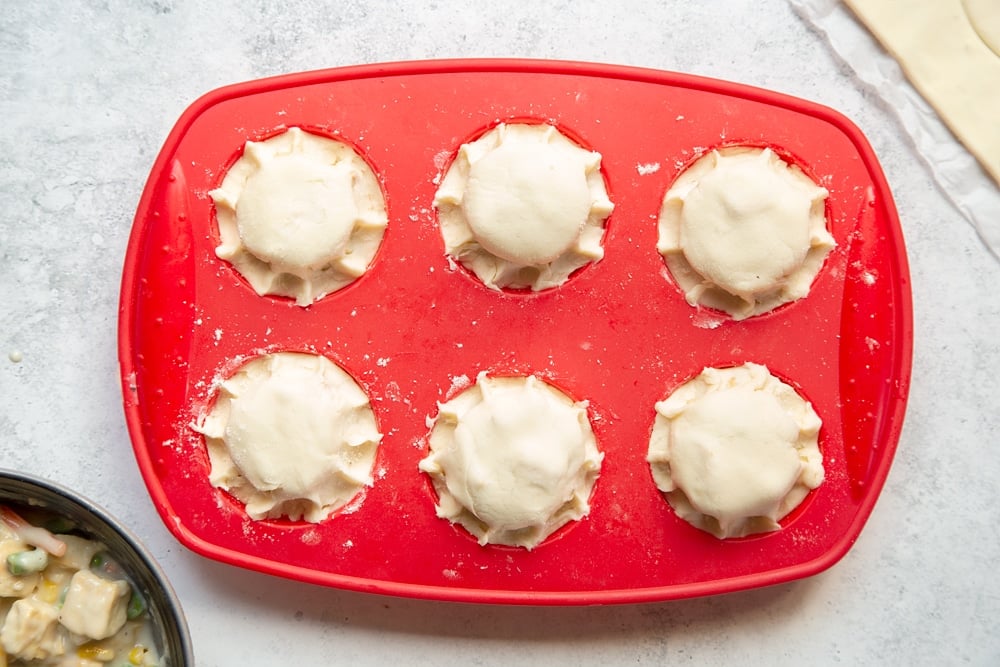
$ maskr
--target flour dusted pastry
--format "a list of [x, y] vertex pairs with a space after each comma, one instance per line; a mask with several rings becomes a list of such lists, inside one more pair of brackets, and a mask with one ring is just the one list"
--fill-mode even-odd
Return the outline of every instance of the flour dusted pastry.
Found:
[[366, 271], [380, 244], [387, 222], [385, 204], [377, 179], [369, 166], [349, 145], [295, 128], [261, 142], [247, 142], [242, 157], [229, 169], [220, 187], [210, 193], [216, 205], [221, 242], [215, 253], [233, 264], [258, 294], [272, 294], [292, 297], [302, 307], [353, 282]]
[[205, 436], [211, 463], [210, 481], [213, 485], [226, 490], [245, 504], [248, 515], [254, 519], [285, 517], [317, 523], [350, 501], [364, 486], [372, 484], [371, 471], [380, 437], [368, 397], [349, 375], [322, 355], [284, 352], [254, 358], [221, 384], [214, 407], [194, 427]]
[[689, 303], [722, 310], [738, 320], [765, 312], [806, 295], [834, 241], [825, 224], [825, 191], [794, 166], [788, 165], [769, 149], [734, 147], [711, 151], [684, 171], [666, 194], [660, 213], [658, 248], [675, 280], [684, 291]]
[[558, 528], [589, 513], [589, 498], [604, 456], [599, 451], [586, 413], [587, 402], [576, 402], [536, 377], [488, 377], [482, 372], [474, 385], [441, 406], [430, 436], [430, 453], [418, 466], [432, 477], [439, 499], [437, 515], [463, 526], [481, 542], [534, 548]]
[[562, 285], [575, 270], [603, 257], [604, 221], [612, 211], [600, 170], [601, 154], [580, 148], [551, 125], [501, 124], [475, 141], [462, 145], [456, 158], [446, 174], [434, 198], [447, 253], [475, 273], [489, 288], [530, 288], [535, 291]]
[[682, 519], [720, 538], [737, 537], [779, 529], [778, 522], [799, 504], [810, 491], [821, 484], [825, 476], [817, 440], [822, 423], [809, 403], [802, 399], [793, 388], [773, 376], [765, 366], [749, 363], [734, 368], [708, 368], [655, 406], [656, 415], [647, 457], [656, 484]]

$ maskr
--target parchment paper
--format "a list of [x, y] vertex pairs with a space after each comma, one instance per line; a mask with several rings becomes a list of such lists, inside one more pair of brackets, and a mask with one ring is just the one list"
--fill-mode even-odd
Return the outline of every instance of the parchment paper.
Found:
[[921, 95], [912, 87], [899, 65], [840, 0], [789, 0], [798, 15], [825, 37], [834, 53], [850, 67], [863, 85], [892, 109], [941, 189], [974, 227], [985, 244], [996, 258], [1000, 261], [1000, 188], [987, 174], [970, 152], [956, 139]]

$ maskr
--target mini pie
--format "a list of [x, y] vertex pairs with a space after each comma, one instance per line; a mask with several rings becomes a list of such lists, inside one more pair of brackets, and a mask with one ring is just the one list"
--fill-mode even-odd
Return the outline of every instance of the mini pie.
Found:
[[681, 519], [720, 538], [737, 537], [780, 529], [778, 522], [802, 502], [809, 492], [823, 483], [824, 469], [817, 439], [822, 423], [810, 404], [762, 365], [749, 363], [734, 368], [708, 368], [655, 406], [656, 416], [646, 456], [655, 482]]
[[215, 253], [235, 267], [257, 293], [293, 297], [298, 305], [306, 306], [332, 292], [341, 289], [365, 273], [378, 248], [387, 225], [386, 207], [378, 181], [368, 164], [349, 145], [293, 127], [263, 142], [247, 141], [242, 157], [229, 169], [219, 188], [209, 193], [215, 203], [221, 241]]
[[381, 437], [367, 395], [346, 372], [322, 355], [282, 352], [252, 358], [221, 384], [213, 407], [193, 428], [205, 436], [211, 465], [210, 482], [245, 503], [247, 514], [254, 520], [280, 517], [317, 523], [352, 500], [364, 487], [372, 484], [371, 471]]
[[807, 295], [823, 261], [836, 242], [826, 227], [825, 208], [826, 191], [795, 167], [788, 164], [768, 148], [732, 147], [710, 152], [686, 169], [667, 192], [660, 211], [658, 249], [674, 279], [684, 292], [689, 303], [725, 311], [737, 320], [760, 314]]
[[484, 545], [488, 543], [534, 548], [560, 527], [589, 514], [589, 498], [603, 461], [588, 419], [586, 402], [574, 402], [571, 398], [536, 377], [488, 377], [482, 372], [474, 385], [441, 405], [430, 435], [430, 452], [419, 464], [419, 469], [431, 476], [438, 498], [437, 515], [463, 526]]
[[501, 124], [471, 143], [463, 144], [434, 197], [447, 254], [468, 268], [489, 288], [529, 288], [536, 291], [561, 285], [576, 270], [603, 257], [604, 222], [613, 210], [600, 170], [601, 154], [581, 148], [550, 125]]

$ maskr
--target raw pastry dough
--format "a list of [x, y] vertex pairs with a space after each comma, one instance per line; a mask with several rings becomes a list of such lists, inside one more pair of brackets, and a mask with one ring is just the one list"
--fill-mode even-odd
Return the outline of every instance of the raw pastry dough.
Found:
[[210, 193], [215, 202], [221, 240], [216, 252], [219, 257], [231, 262], [258, 293], [295, 297], [297, 305], [306, 306], [354, 281], [366, 271], [379, 246], [387, 224], [385, 204], [378, 182], [369, 166], [349, 145], [294, 128], [262, 142], [247, 142], [242, 156], [228, 171], [220, 187]]
[[607, 195], [600, 170], [601, 154], [582, 149], [550, 125], [501, 124], [473, 142], [462, 145], [456, 158], [446, 174], [434, 198], [447, 253], [467, 267], [492, 289], [529, 287], [535, 291], [561, 285], [576, 270], [603, 257], [602, 242], [604, 222], [614, 207]]
[[961, 0], [962, 6], [973, 28], [982, 40], [996, 56], [1000, 57], [1000, 4], [995, 0]]
[[532, 549], [561, 526], [589, 514], [589, 496], [599, 473], [602, 460], [587, 415], [586, 402], [573, 402], [569, 397], [534, 376], [489, 378], [481, 372], [475, 385], [441, 406], [430, 436], [430, 453], [418, 466], [431, 476], [439, 498], [437, 515], [462, 525], [482, 543], [504, 544]]
[[892, 0], [846, 0], [847, 5], [897, 60], [913, 85], [939, 113], [943, 120], [996, 181], [1000, 183], [1000, 59], [989, 44], [995, 48], [1000, 40], [1000, 2], [996, 0], [943, 0], [903, 3]]
[[690, 304], [700, 304], [728, 312], [737, 320], [765, 312], [806, 295], [834, 241], [825, 224], [825, 191], [796, 168], [787, 164], [769, 149], [732, 147], [710, 152], [684, 171], [666, 194], [660, 211], [658, 249]]
[[823, 481], [824, 471], [817, 438], [822, 423], [812, 408], [791, 387], [772, 376], [765, 366], [749, 363], [739, 367], [720, 369], [708, 368], [655, 406], [657, 412], [647, 456], [655, 482], [681, 518], [719, 538], [737, 537], [779, 529], [778, 521], [799, 505], [806, 495]]
[[193, 428], [205, 436], [211, 464], [210, 482], [244, 502], [251, 519], [286, 517], [317, 523], [350, 501], [365, 486], [372, 484], [371, 470], [381, 437], [366, 394], [347, 373], [323, 356], [285, 352], [256, 357], [222, 383], [214, 406]]

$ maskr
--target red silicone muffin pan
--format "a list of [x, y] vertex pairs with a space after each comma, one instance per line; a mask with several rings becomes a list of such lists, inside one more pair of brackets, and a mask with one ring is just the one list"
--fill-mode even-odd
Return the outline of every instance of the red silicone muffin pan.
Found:
[[[733, 591], [811, 576], [837, 562], [856, 540], [886, 479], [900, 434], [910, 377], [912, 318], [908, 270], [898, 218], [883, 173], [865, 137], [848, 119], [823, 106], [748, 86], [653, 70], [581, 63], [513, 60], [464, 60], [367, 65], [270, 78], [213, 90], [184, 112], [157, 157], [137, 210], [124, 267], [119, 321], [119, 354], [126, 416], [138, 464], [157, 510], [176, 538], [199, 554], [253, 570], [339, 588], [425, 598], [495, 603], [584, 604], [653, 601]], [[461, 528], [435, 517], [433, 487], [416, 466], [426, 453], [429, 418], [479, 373], [536, 375], [587, 402], [604, 463], [592, 496], [592, 512], [533, 550], [479, 544]], [[206, 445], [190, 426], [212, 401], [215, 383], [253, 355], [284, 350], [322, 353], [348, 371], [369, 394], [382, 434], [372, 485], [347, 507], [320, 523], [249, 519], [240, 503], [209, 484]], [[656, 402], [706, 367], [748, 362], [762, 363], [811, 401], [821, 418], [826, 481], [771, 534], [720, 541], [680, 520], [655, 487], [645, 458]], [[547, 122], [603, 156], [602, 168], [615, 209], [606, 224], [604, 259], [577, 272], [561, 287], [535, 293], [492, 291], [445, 256], [432, 201], [440, 178], [460, 146], [501, 121]], [[663, 195], [685, 166], [713, 148], [733, 144], [769, 146], [828, 189], [827, 216], [836, 244], [806, 298], [741, 322], [687, 304], [656, 250], [656, 221]], [[293, 125], [353, 144], [379, 175], [390, 223], [370, 270], [354, 284], [302, 309], [286, 298], [258, 296], [233, 268], [214, 254], [218, 233], [210, 192], [250, 140], [261, 140]]]

